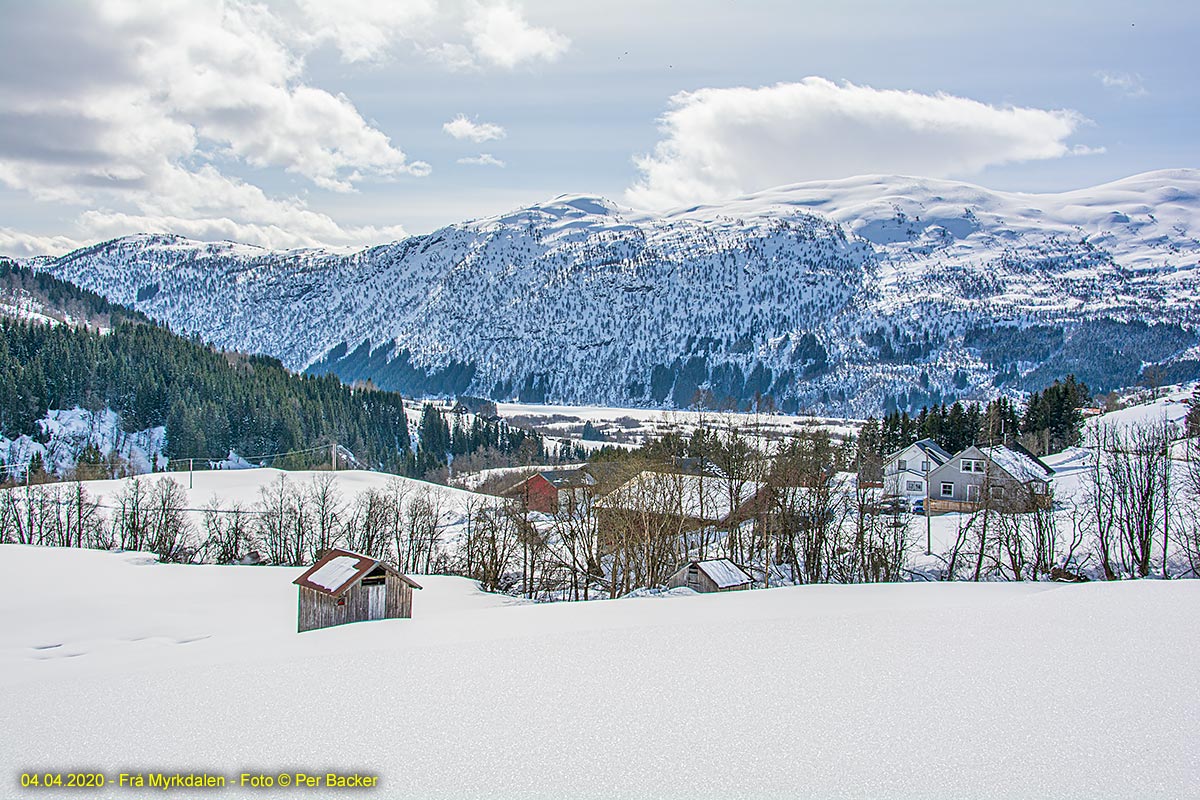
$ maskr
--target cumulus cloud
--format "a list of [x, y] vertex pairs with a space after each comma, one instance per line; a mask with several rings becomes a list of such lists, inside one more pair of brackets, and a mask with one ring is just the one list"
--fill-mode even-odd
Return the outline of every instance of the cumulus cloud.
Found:
[[[70, 15], [49, 26], [39, 3], [14, 8], [7, 15], [0, 46], [12, 63], [24, 62], [28, 53], [34, 66], [0, 72], [0, 183], [48, 203], [66, 203], [93, 209], [75, 221], [83, 237], [162, 229], [207, 237], [229, 235], [267, 246], [346, 244], [359, 237], [399, 236], [400, 229], [343, 228], [298, 198], [272, 196], [231, 171], [279, 170], [296, 176], [319, 189], [346, 193], [365, 180], [391, 181], [428, 175], [428, 163], [411, 160], [383, 131], [363, 118], [349, 98], [306, 84], [303, 71], [305, 54], [285, 20], [264, 5], [219, 0], [146, 4], [113, 0], [74, 5]], [[350, 55], [366, 57], [377, 52], [383, 38], [351, 37], [352, 26], [339, 33]], [[61, 249], [67, 238], [27, 237], [19, 243], [11, 231], [6, 236], [12, 247]], [[60, 36], [68, 39], [74, 49], [40, 70], [37, 53], [55, 51]]]
[[1104, 87], [1121, 93], [1127, 96], [1133, 97], [1144, 96], [1148, 93], [1144, 86], [1141, 76], [1135, 73], [1106, 71], [1100, 71], [1095, 74]]
[[957, 96], [871, 88], [810, 77], [801, 81], [758, 88], [709, 88], [673, 95], [659, 125], [662, 138], [651, 153], [634, 159], [642, 177], [626, 191], [626, 199], [636, 207], [659, 208], [711, 201], [780, 184], [874, 173], [894, 173], [938, 177], [966, 176], [992, 165], [1094, 152], [1065, 142], [1086, 120], [1074, 111], [996, 106]]
[[520, 8], [505, 1], [485, 4], [471, 3], [466, 26], [473, 49], [479, 58], [486, 62], [510, 69], [528, 61], [553, 61], [569, 48], [569, 38], [551, 29], [532, 26], [526, 21]]
[[477, 156], [464, 157], [457, 160], [457, 163], [467, 165], [505, 167], [505, 162], [496, 158], [488, 153], [483, 153]]
[[452, 120], [443, 124], [443, 130], [455, 139], [472, 141], [478, 143], [503, 138], [506, 134], [505, 128], [493, 123], [478, 123], [468, 119], [464, 114], [460, 114]]

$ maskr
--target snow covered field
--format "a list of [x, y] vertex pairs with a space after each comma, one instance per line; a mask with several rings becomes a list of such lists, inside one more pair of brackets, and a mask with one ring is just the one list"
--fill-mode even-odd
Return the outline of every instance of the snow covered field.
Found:
[[[220, 773], [351, 770], [380, 775], [379, 797], [925, 797], [1200, 797], [1200, 697], [1194, 690], [1194, 643], [1200, 635], [1200, 581], [1109, 584], [924, 584], [802, 587], [730, 594], [538, 605], [483, 594], [462, 578], [421, 577], [412, 620], [367, 623], [295, 635], [295, 568], [160, 566], [144, 556], [0, 545], [0, 697], [5, 723], [0, 747], [5, 796], [48, 796], [46, 790], [20, 793], [18, 770], [215, 771]], [[264, 796], [264, 791], [228, 788], [215, 796]], [[275, 792], [267, 796], [323, 796], [322, 790]], [[128, 790], [109, 787], [94, 796], [132, 797]]]
[[[254, 468], [237, 470], [201, 470], [137, 476], [138, 481], [153, 482], [165, 477], [173, 478], [184, 487], [191, 520], [198, 527], [202, 522], [202, 509], [215, 498], [225, 510], [236, 504], [251, 512], [260, 500], [264, 489], [268, 490], [283, 477], [296, 489], [306, 490], [314, 480], [332, 474], [327, 471], [286, 471], [270, 468]], [[431, 500], [437, 504], [440, 515], [440, 529], [446, 538], [457, 535], [465, 520], [467, 504], [494, 502], [490, 497], [451, 487], [389, 474], [359, 470], [340, 470], [333, 473], [336, 487], [343, 501], [351, 502], [361, 493], [368, 490], [385, 491], [391, 482], [397, 482], [409, 503], [428, 492]], [[117, 496], [133, 478], [84, 482], [89, 495], [98, 501], [106, 514], [115, 505]]]
[[[803, 429], [824, 429], [834, 436], [843, 438], [856, 433], [863, 421], [782, 414], [757, 414], [738, 412], [671, 410], [616, 407], [497, 403], [499, 414], [506, 419], [523, 422], [544, 435], [553, 438], [568, 438], [587, 449], [609, 444], [624, 446], [639, 444], [673, 429], [688, 434], [701, 425], [718, 429], [736, 427], [763, 440], [774, 440]], [[566, 436], [567, 432], [578, 430], [585, 422], [590, 422], [615, 441], [603, 442], [589, 442]]]

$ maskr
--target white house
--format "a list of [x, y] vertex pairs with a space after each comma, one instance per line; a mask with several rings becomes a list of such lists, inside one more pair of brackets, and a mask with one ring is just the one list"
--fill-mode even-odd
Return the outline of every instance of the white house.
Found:
[[933, 440], [926, 438], [917, 441], [887, 456], [884, 465], [884, 495], [892, 497], [905, 497], [913, 500], [927, 496], [927, 478], [929, 473], [941, 466], [951, 459], [951, 454], [938, 445]]

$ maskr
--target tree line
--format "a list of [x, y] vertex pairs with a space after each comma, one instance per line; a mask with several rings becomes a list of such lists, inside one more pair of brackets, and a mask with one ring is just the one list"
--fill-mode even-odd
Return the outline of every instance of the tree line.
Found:
[[972, 445], [1014, 440], [1037, 455], [1047, 455], [1079, 444], [1083, 419], [1081, 410], [1091, 403], [1091, 395], [1086, 385], [1069, 375], [1040, 391], [1035, 391], [1021, 410], [1009, 397], [999, 397], [985, 404], [957, 401], [950, 405], [943, 404], [923, 407], [915, 417], [904, 411], [895, 411], [878, 418], [869, 418], [860, 435], [863, 452], [886, 455], [899, 450], [918, 440], [929, 438], [952, 454]]
[[[114, 410], [127, 433], [165, 426], [168, 459], [224, 460], [231, 451], [243, 456], [276, 454], [270, 465], [288, 469], [322, 466], [330, 460], [325, 446], [335, 441], [360, 466], [404, 475], [438, 477], [449, 470], [454, 459], [476, 454], [475, 462], [526, 463], [581, 456], [574, 452], [549, 452], [539, 435], [476, 416], [447, 415], [428, 403], [423, 409], [415, 434], [411, 434], [401, 395], [364, 386], [347, 387], [335, 376], [301, 376], [287, 370], [277, 359], [223, 351], [175, 334], [138, 314], [58, 279], [0, 260], [0, 286], [31, 292], [77, 324], [51, 324], [0, 318], [0, 435], [39, 437], [38, 423], [50, 409]], [[77, 477], [88, 479], [126, 475], [129, 468], [89, 446], [77, 455]], [[48, 478], [39, 453], [30, 465], [34, 480]], [[77, 321], [104, 323], [102, 330]]]

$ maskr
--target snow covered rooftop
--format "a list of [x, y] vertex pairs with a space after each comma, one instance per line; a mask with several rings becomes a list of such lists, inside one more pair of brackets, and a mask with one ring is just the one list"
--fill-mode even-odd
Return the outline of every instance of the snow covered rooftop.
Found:
[[1025, 483], [1032, 481], [1047, 481], [1053, 474], [1053, 470], [1032, 456], [1005, 446], [980, 447], [980, 449], [990, 460], [1014, 478]]
[[292, 583], [338, 597], [378, 566], [398, 576], [415, 588], [422, 588], [416, 582], [380, 561], [367, 556], [343, 550], [332, 549]]
[[752, 582], [750, 576], [728, 559], [715, 559], [697, 562], [698, 568], [702, 571], [720, 588], [728, 588]]
[[331, 593], [335, 593], [360, 572], [361, 559], [353, 556], [338, 556], [330, 560], [326, 561], [318, 567], [308, 577], [309, 582], [316, 584]]

